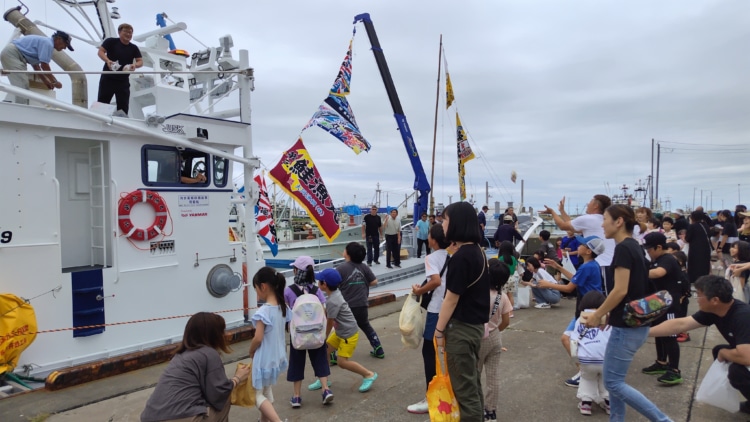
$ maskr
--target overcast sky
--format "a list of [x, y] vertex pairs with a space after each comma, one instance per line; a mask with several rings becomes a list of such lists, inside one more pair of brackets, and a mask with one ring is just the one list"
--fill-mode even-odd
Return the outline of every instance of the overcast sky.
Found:
[[[485, 182], [489, 182], [490, 201], [521, 203], [521, 178], [525, 181], [524, 205], [540, 209], [545, 204], [555, 207], [562, 196], [568, 196], [569, 212], [581, 211], [593, 193], [617, 194], [622, 183], [634, 188], [638, 180], [645, 182], [651, 170], [651, 138], [662, 143], [659, 197], [671, 200], [671, 209], [698, 206], [702, 189], [707, 208], [734, 208], [739, 199], [750, 204], [749, 135], [750, 131], [750, 1], [582, 1], [370, 1], [363, 7], [351, 1], [265, 1], [121, 0], [115, 3], [124, 21], [133, 24], [136, 34], [155, 29], [155, 13], [166, 12], [172, 21], [188, 23], [188, 32], [210, 46], [217, 46], [220, 35], [232, 34], [236, 50], [248, 49], [257, 82], [252, 100], [254, 149], [266, 167], [273, 167], [327, 95], [346, 51], [356, 14], [370, 12], [428, 178], [431, 166], [439, 36], [443, 38], [458, 108], [477, 158], [467, 164], [467, 189], [479, 206], [485, 203]], [[395, 205], [411, 192], [414, 177], [362, 24], [358, 24], [354, 48], [351, 105], [364, 137], [373, 145], [370, 152], [357, 155], [319, 128], [307, 129], [302, 136], [337, 205], [372, 203], [377, 182], [384, 191], [382, 201]], [[458, 200], [454, 113], [445, 111], [441, 86], [433, 192], [438, 203]], [[28, 0], [31, 20], [45, 20], [76, 35], [85, 35], [52, 1]], [[75, 40], [72, 56], [85, 69], [98, 70], [101, 66], [94, 48]], [[193, 52], [203, 47], [183, 33], [173, 35], [178, 47]], [[3, 42], [11, 37], [12, 27], [6, 23], [0, 29]], [[90, 99], [95, 99], [96, 78], [90, 78]], [[512, 170], [518, 172], [517, 184], [510, 181]], [[18, 3], [4, 0], [5, 11]]]

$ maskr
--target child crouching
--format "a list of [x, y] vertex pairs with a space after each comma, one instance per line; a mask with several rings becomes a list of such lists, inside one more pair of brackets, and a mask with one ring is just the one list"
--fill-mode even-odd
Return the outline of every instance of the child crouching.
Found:
[[609, 326], [600, 326], [592, 328], [586, 328], [584, 322], [588, 312], [594, 312], [601, 306], [605, 299], [604, 295], [598, 291], [590, 291], [583, 296], [580, 303], [581, 316], [576, 322], [573, 331], [566, 333], [574, 340], [578, 340], [577, 354], [580, 364], [580, 371], [581, 375], [579, 383], [577, 397], [580, 401], [578, 406], [582, 415], [592, 415], [592, 402], [596, 402], [609, 415], [609, 394], [604, 385], [602, 376], [604, 356], [610, 335]]

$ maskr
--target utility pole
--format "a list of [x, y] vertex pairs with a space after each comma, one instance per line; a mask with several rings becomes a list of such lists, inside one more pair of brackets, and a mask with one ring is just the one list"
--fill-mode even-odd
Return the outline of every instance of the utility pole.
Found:
[[649, 208], [653, 209], [654, 205], [653, 179], [654, 171], [654, 140], [652, 137], [651, 146], [651, 171], [650, 176], [649, 191], [650, 203]]
[[657, 151], [656, 172], [655, 197], [656, 202], [658, 205], [659, 201], [659, 185], [660, 179], [659, 175], [660, 165], [660, 143], [657, 143]]
[[692, 209], [695, 210], [695, 203], [696, 191], [697, 189], [698, 188], [694, 187], [694, 192], [693, 196]]

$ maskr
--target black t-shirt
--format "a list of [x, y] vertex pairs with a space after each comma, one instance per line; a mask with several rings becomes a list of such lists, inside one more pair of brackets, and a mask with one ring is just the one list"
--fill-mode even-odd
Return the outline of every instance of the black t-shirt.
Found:
[[365, 226], [365, 232], [366, 236], [379, 236], [379, 231], [378, 229], [382, 226], [382, 222], [381, 217], [377, 215], [368, 214], [363, 217], [363, 219]]
[[[142, 57], [140, 50], [135, 44], [131, 43], [126, 45], [121, 42], [119, 38], [106, 38], [101, 45], [105, 50], [110, 61], [116, 61], [122, 66], [133, 64], [135, 59]], [[102, 79], [110, 78], [118, 80], [127, 80], [129, 77], [129, 73], [121, 72], [114, 72], [111, 74], [103, 74]], [[103, 71], [110, 72], [110, 70], [105, 62], [103, 69]]]
[[700, 311], [697, 312], [691, 317], [700, 324], [706, 326], [715, 325], [724, 338], [730, 345], [731, 348], [735, 348], [739, 344], [750, 344], [750, 305], [738, 300], [734, 300], [732, 305], [724, 317], [720, 317], [716, 314]]
[[446, 270], [446, 289], [459, 296], [458, 302], [451, 318], [454, 318], [468, 324], [482, 324], [489, 321], [490, 303], [490, 291], [489, 274], [486, 268], [486, 259], [482, 250], [477, 244], [465, 244], [451, 257]]
[[625, 328], [633, 328], [627, 326], [623, 319], [624, 307], [627, 302], [641, 298], [652, 292], [653, 289], [648, 277], [647, 264], [643, 249], [635, 239], [629, 237], [616, 245], [611, 265], [615, 271], [618, 266], [630, 270], [627, 293], [623, 300], [612, 309], [609, 322], [611, 326]]
[[673, 301], [670, 312], [679, 308], [679, 299], [683, 296], [685, 282], [682, 270], [676, 258], [671, 253], [664, 253], [651, 263], [651, 269], [662, 268], [666, 271], [666, 275], [662, 277], [651, 279], [655, 289], [658, 291], [663, 290], [667, 290], [672, 297]]
[[722, 250], [723, 253], [729, 254], [731, 245], [733, 242], [733, 238], [738, 238], [739, 234], [736, 226], [734, 222], [730, 220], [726, 220], [723, 224], [723, 228], [722, 231], [721, 236], [728, 236], [727, 240], [724, 244]]

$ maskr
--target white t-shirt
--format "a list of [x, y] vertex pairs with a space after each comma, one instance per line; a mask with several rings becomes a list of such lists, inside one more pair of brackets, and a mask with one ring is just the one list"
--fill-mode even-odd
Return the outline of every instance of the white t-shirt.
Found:
[[582, 237], [596, 236], [604, 240], [605, 248], [605, 253], [597, 256], [596, 261], [601, 266], [610, 266], [613, 257], [615, 246], [615, 241], [612, 239], [605, 239], [603, 228], [602, 229], [603, 218], [603, 214], [585, 214], [575, 218], [570, 222], [575, 231], [582, 233]]
[[[603, 361], [608, 341], [612, 330], [608, 328], [604, 330], [597, 327], [589, 328], [585, 335], [578, 342], [578, 357], [581, 364], [603, 364]], [[586, 328], [580, 317], [576, 323], [573, 331], [566, 331], [565, 334], [572, 338], [579, 339], [580, 334], [584, 332]], [[592, 313], [595, 310], [585, 310]]]
[[545, 269], [541, 268], [540, 269], [536, 271], [533, 275], [533, 279], [536, 283], [540, 280], [542, 280], [547, 281], [551, 283], [558, 284], [557, 280], [549, 273], [545, 270]]
[[[440, 249], [433, 252], [425, 257], [425, 272], [427, 277], [440, 274], [448, 255], [447, 251], [444, 249]], [[436, 288], [433, 292], [432, 297], [428, 305], [427, 312], [432, 313], [439, 313], [445, 292], [447, 271], [443, 273], [441, 280], [441, 285]]]

